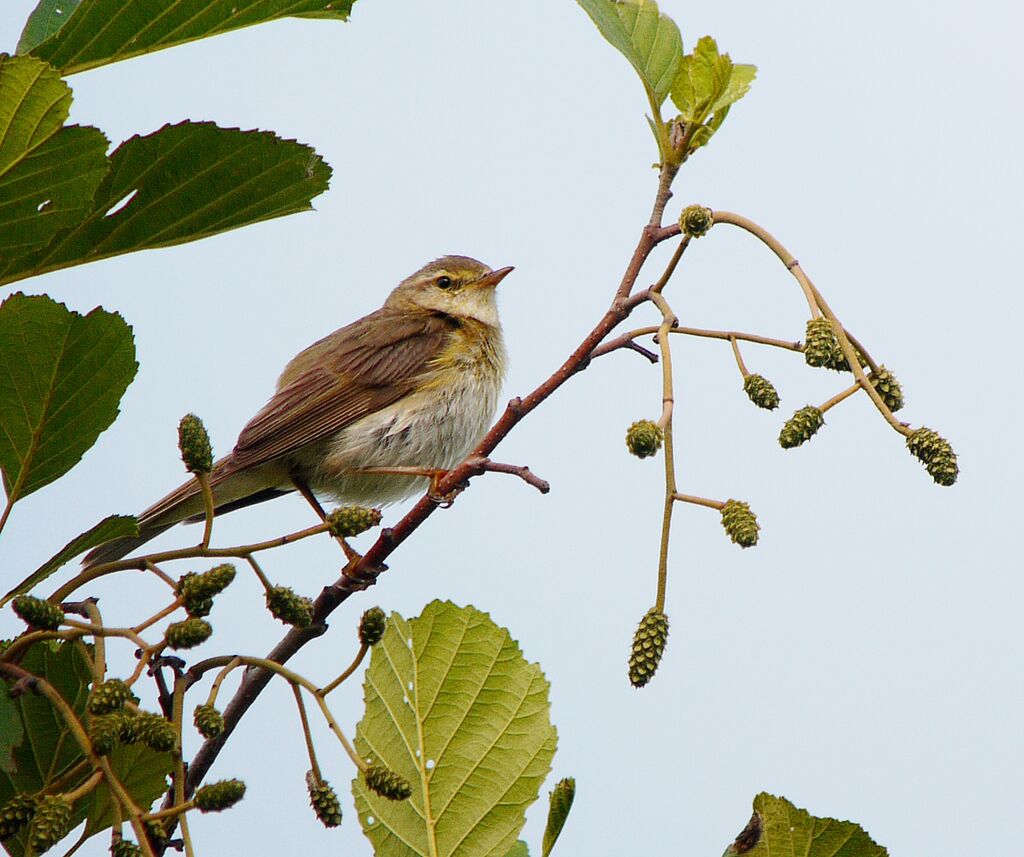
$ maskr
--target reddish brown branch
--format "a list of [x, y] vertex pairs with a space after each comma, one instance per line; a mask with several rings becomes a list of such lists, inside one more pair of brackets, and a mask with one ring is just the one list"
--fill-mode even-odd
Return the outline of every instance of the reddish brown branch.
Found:
[[[525, 397], [512, 399], [485, 437], [464, 461], [445, 475], [435, 487], [435, 494], [443, 496], [462, 488], [473, 477], [487, 470], [514, 473], [536, 487], [548, 485], [525, 469], [489, 462], [488, 456], [518, 423], [590, 362], [593, 352], [615, 327], [627, 317], [634, 307], [648, 298], [643, 292], [631, 295], [642, 268], [653, 249], [661, 242], [679, 234], [679, 224], [664, 227], [649, 225], [644, 228], [609, 308], [594, 327], [555, 372]], [[315, 601], [313, 625], [305, 629], [291, 629], [266, 657], [283, 664], [309, 642], [324, 633], [329, 615], [353, 593], [370, 587], [386, 568], [385, 561], [439, 506], [428, 496], [423, 496], [394, 527], [384, 529], [364, 556], [349, 562], [336, 582], [324, 588]], [[223, 713], [225, 729], [217, 738], [206, 741], [196, 754], [189, 767], [186, 788], [189, 797], [206, 774], [233, 730], [272, 677], [266, 669], [249, 669]], [[491, 465], [480, 468], [485, 461]]]

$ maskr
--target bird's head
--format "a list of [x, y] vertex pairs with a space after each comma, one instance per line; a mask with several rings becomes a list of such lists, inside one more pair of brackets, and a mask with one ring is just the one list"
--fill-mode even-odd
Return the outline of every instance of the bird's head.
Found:
[[495, 288], [514, 268], [510, 267], [493, 270], [477, 260], [463, 256], [451, 255], [442, 257], [426, 265], [400, 283], [388, 297], [385, 306], [397, 308], [442, 313], [459, 319], [473, 319], [494, 327], [499, 327]]

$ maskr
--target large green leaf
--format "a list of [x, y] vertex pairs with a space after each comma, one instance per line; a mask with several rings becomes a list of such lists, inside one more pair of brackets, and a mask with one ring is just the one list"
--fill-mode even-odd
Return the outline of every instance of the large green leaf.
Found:
[[310, 200], [327, 189], [331, 169], [310, 147], [263, 132], [221, 128], [211, 123], [186, 122], [166, 126], [149, 135], [131, 137], [110, 155], [110, 170], [98, 188], [86, 217], [73, 227], [58, 233], [44, 249], [0, 263], [0, 284], [49, 271], [133, 251], [183, 243], [256, 222], [311, 209]]
[[[167, 777], [173, 769], [173, 758], [169, 752], [157, 752], [142, 744], [132, 746], [118, 745], [109, 756], [115, 775], [137, 804], [146, 810], [165, 793], [168, 787]], [[91, 836], [112, 826], [117, 817], [113, 795], [105, 781], [75, 808], [87, 819], [86, 834]]]
[[98, 129], [64, 125], [72, 98], [71, 91], [52, 67], [31, 57], [10, 57], [0, 54], [0, 259], [5, 267], [14, 259], [45, 247], [59, 230], [79, 221], [89, 209], [96, 189], [109, 167], [106, 155], [108, 140]]
[[68, 562], [87, 550], [114, 539], [139, 536], [138, 520], [131, 516], [111, 515], [84, 533], [76, 537], [45, 563], [6, 593], [0, 601], [0, 608], [17, 595], [28, 591], [50, 576]]
[[16, 293], [0, 304], [0, 467], [9, 505], [60, 477], [75, 465], [117, 415], [120, 400], [137, 369], [132, 332], [120, 315], [97, 308], [84, 317], [45, 296], [31, 297]]
[[692, 53], [683, 57], [671, 91], [671, 98], [680, 112], [680, 118], [688, 128], [690, 142], [689, 153], [706, 144], [723, 123], [732, 105], [746, 94], [756, 74], [756, 67], [752, 65], [734, 65], [728, 54], [720, 54], [716, 42], [708, 35], [699, 40]]
[[58, 0], [42, 0], [27, 24], [18, 46], [19, 53], [30, 52], [69, 74], [221, 33], [286, 17], [307, 17], [346, 20], [355, 0], [81, 0], [79, 5]]
[[[48, 700], [28, 690], [15, 700], [25, 736], [14, 751], [14, 771], [0, 771], [0, 806], [16, 794], [34, 794], [49, 787], [85, 758], [78, 743], [62, 717]], [[30, 646], [19, 665], [32, 674], [45, 678], [67, 702], [80, 720], [84, 717], [91, 672], [81, 650], [72, 645], [47, 642]], [[115, 773], [137, 804], [146, 809], [166, 790], [166, 776], [173, 767], [170, 753], [158, 753], [142, 745], [117, 747], [109, 757]], [[103, 783], [75, 805], [72, 820], [73, 827], [86, 818], [89, 836], [111, 825], [113, 819], [111, 797], [107, 785]], [[4, 846], [11, 855], [26, 855], [24, 830], [20, 835], [5, 842]], [[64, 790], [70, 789], [91, 775], [91, 770], [86, 765], [80, 773], [65, 784]], [[7, 693], [7, 685], [0, 681], [0, 692]]]
[[671, 18], [659, 12], [657, 4], [654, 0], [577, 0], [591, 18], [607, 41], [620, 51], [634, 67], [655, 103], [660, 106], [671, 90], [682, 58], [683, 45], [679, 29]]
[[356, 750], [372, 764], [383, 764], [409, 780], [414, 790], [409, 800], [393, 802], [369, 791], [360, 777], [353, 781], [353, 792], [361, 823], [377, 854], [443, 857], [505, 857], [514, 846], [528, 806], [535, 800], [548, 772], [558, 738], [549, 718], [548, 684], [538, 665], [526, 662], [514, 640], [483, 613], [471, 607], [459, 608], [449, 602], [432, 602], [417, 619], [408, 621], [393, 613], [382, 641], [375, 647], [364, 683], [365, 714], [356, 732]]
[[745, 857], [885, 857], [887, 850], [873, 841], [861, 827], [853, 822], [812, 816], [806, 810], [798, 808], [784, 798], [762, 793], [754, 799], [754, 815], [745, 829], [726, 850], [723, 857], [741, 854]]

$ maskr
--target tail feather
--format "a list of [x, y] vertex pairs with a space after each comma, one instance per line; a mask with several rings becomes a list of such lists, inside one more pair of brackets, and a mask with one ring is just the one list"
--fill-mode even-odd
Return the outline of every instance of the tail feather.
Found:
[[[204, 519], [205, 513], [201, 491], [195, 479], [183, 484], [139, 515], [139, 535], [112, 540], [92, 550], [83, 558], [83, 567], [87, 569], [103, 563], [119, 560], [178, 523]], [[230, 455], [217, 463], [209, 476], [215, 504], [215, 515], [222, 514], [288, 493], [289, 489], [275, 487], [274, 474], [255, 471], [238, 471]]]

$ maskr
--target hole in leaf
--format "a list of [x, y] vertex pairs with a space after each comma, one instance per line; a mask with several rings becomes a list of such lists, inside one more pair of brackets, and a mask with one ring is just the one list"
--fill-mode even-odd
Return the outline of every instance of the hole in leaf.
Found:
[[435, 765], [435, 761], [433, 759], [429, 759], [425, 764], [425, 766], [427, 770], [431, 770], [433, 769]]
[[372, 815], [366, 817], [366, 823], [369, 827], [369, 825], [373, 825], [375, 823], [375, 819]]
[[42, 212], [48, 209], [52, 206], [52, 200], [46, 199], [37, 206], [37, 211]]
[[117, 213], [127, 206], [136, 195], [138, 191], [134, 189], [127, 194], [107, 210], [104, 217], [110, 217]]

